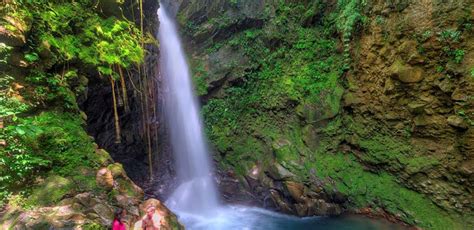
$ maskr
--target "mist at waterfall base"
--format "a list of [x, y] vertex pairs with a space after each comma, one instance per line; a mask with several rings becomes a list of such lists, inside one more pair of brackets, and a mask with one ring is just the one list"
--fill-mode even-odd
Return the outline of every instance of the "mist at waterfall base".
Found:
[[175, 24], [164, 9], [160, 8], [158, 12], [160, 24], [159, 30], [161, 73], [164, 77], [166, 118], [171, 137], [171, 143], [175, 160], [177, 172], [178, 186], [166, 202], [167, 206], [178, 215], [179, 220], [189, 229], [263, 229], [267, 230], [278, 229], [401, 229], [387, 222], [375, 221], [367, 218], [355, 217], [347, 217], [331, 218], [317, 217], [299, 218], [280, 214], [259, 208], [240, 206], [223, 205], [218, 202], [218, 193], [212, 177], [212, 169], [209, 152], [207, 146], [199, 113], [199, 106], [194, 93], [189, 70], [184, 53]]

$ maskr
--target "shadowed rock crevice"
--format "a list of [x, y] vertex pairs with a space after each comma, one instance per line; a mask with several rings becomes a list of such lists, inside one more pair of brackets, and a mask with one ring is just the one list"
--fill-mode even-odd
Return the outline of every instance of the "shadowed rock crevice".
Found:
[[[161, 80], [159, 73], [159, 50], [156, 38], [159, 23], [157, 17], [158, 1], [144, 1], [143, 4], [145, 37], [147, 35], [145, 47], [147, 51], [143, 68], [139, 70], [134, 67], [124, 73], [130, 111], [126, 110], [121, 89], [115, 88], [118, 95], [118, 110], [121, 133], [120, 137], [121, 143], [115, 143], [115, 131], [112, 92], [108, 81], [96, 78], [89, 82], [87, 94], [80, 102], [81, 107], [87, 115], [87, 132], [94, 137], [98, 145], [108, 151], [115, 161], [122, 163], [127, 173], [134, 182], [144, 189], [146, 196], [162, 198], [168, 191], [167, 185], [172, 183], [173, 173], [172, 158], [168, 145], [166, 128], [161, 115], [163, 111]], [[124, 5], [130, 10], [124, 11], [129, 19], [135, 19], [136, 24], [140, 25], [140, 16], [139, 5], [134, 1], [126, 1]], [[150, 181], [148, 150], [151, 149], [153, 169], [153, 175]], [[148, 143], [148, 137], [144, 127], [149, 125], [150, 133], [150, 147]]]

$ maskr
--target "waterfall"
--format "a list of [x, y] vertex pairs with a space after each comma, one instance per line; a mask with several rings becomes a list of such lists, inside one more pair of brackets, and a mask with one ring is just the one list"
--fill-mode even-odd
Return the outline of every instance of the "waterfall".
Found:
[[159, 29], [160, 53], [160, 67], [164, 80], [166, 91], [164, 96], [165, 100], [166, 119], [170, 130], [171, 143], [175, 161], [178, 180], [179, 185], [166, 202], [169, 208], [178, 213], [183, 213], [199, 215], [210, 214], [218, 208], [218, 197], [217, 190], [211, 175], [212, 170], [208, 148], [203, 133], [202, 121], [199, 112], [199, 108], [197, 99], [194, 94], [189, 68], [186, 59], [175, 24], [162, 5], [158, 11], [158, 15], [160, 24]]

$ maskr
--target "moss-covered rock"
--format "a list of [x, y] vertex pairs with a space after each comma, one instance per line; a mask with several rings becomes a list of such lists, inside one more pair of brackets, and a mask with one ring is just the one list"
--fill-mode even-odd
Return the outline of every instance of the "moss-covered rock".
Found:
[[[193, 3], [183, 3], [178, 13], [186, 43], [192, 60], [208, 60], [208, 55], [220, 56], [222, 63], [248, 63], [239, 70], [222, 66], [205, 64], [205, 79], [221, 79], [205, 90], [203, 111], [207, 132], [218, 153], [215, 157], [223, 169], [230, 170], [245, 178], [242, 185], [258, 196], [270, 196], [279, 210], [304, 215], [327, 213], [331, 204], [351, 210], [369, 206], [384, 216], [390, 215], [399, 220], [428, 229], [467, 228], [472, 227], [472, 208], [463, 203], [471, 194], [471, 176], [464, 174], [470, 170], [462, 161], [471, 159], [472, 135], [471, 126], [466, 126], [472, 119], [472, 103], [467, 102], [473, 86], [462, 62], [471, 62], [472, 50], [471, 15], [462, 9], [469, 6], [468, 0], [448, 3], [352, 1], [324, 2], [271, 2], [255, 1], [263, 4], [262, 23], [248, 28], [238, 27], [230, 34], [226, 22], [236, 22], [242, 19], [238, 16], [226, 15], [226, 19], [220, 18], [213, 7], [205, 9], [198, 6], [204, 2], [197, 1]], [[290, 180], [304, 185], [305, 202], [297, 200], [286, 187], [281, 187], [279, 183]], [[212, 5], [221, 7], [223, 12], [240, 9], [240, 4], [231, 7], [218, 0]], [[238, 77], [229, 83], [225, 77], [229, 75]], [[347, 203], [335, 201], [342, 197], [347, 197]], [[255, 171], [259, 172], [257, 176], [248, 175]], [[419, 11], [436, 13], [424, 15]], [[217, 21], [223, 22], [224, 26], [219, 27]], [[211, 89], [219, 89], [216, 95]], [[197, 17], [205, 12], [206, 17]], [[293, 194], [297, 190], [290, 186]]]
[[29, 198], [28, 197], [28, 202], [32, 205], [44, 206], [56, 204], [58, 202], [66, 195], [72, 193], [73, 183], [71, 180], [55, 175], [47, 178], [34, 189], [33, 190]]

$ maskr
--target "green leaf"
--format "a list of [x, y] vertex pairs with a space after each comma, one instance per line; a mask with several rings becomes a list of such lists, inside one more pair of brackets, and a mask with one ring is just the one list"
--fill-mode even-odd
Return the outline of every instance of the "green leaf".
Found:
[[38, 54], [33, 52], [34, 53], [29, 53], [25, 54], [25, 57], [24, 55], [25, 60], [29, 62], [30, 63], [32, 63], [39, 60], [39, 58]]
[[22, 128], [18, 127], [16, 127], [15, 131], [20, 135], [24, 135], [26, 133]]

